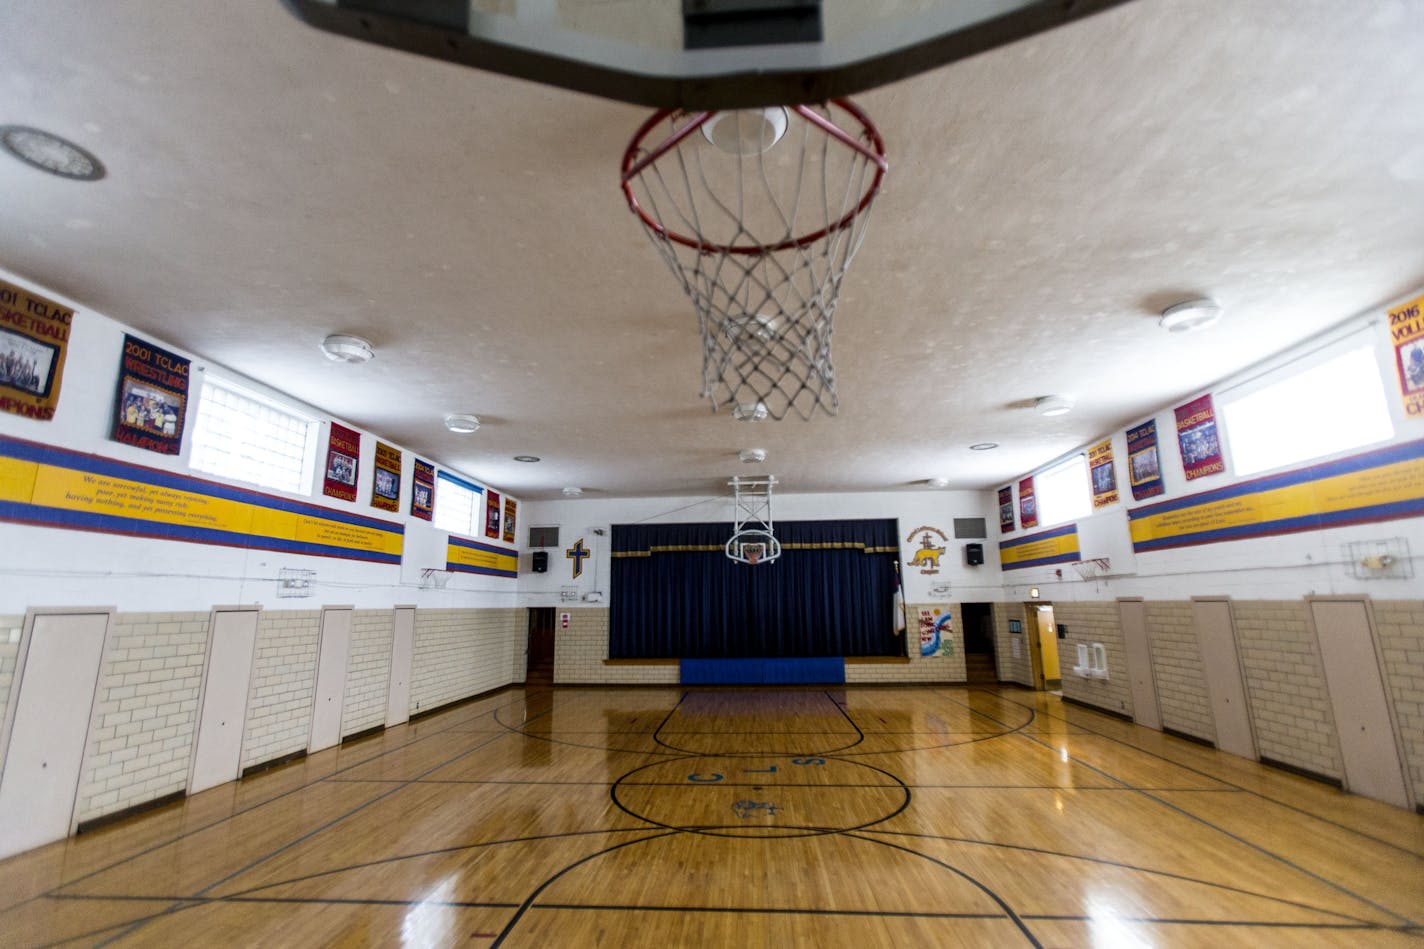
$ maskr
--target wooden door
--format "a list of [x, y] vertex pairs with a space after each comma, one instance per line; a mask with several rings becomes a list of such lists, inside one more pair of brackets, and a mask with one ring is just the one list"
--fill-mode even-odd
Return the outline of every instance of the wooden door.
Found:
[[1138, 724], [1160, 731], [1162, 726], [1153, 673], [1150, 645], [1147, 634], [1144, 602], [1139, 599], [1119, 599], [1121, 625], [1134, 721]]

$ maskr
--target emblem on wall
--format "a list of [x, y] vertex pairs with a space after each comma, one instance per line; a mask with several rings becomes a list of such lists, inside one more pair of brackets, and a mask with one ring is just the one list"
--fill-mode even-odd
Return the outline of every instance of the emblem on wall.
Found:
[[585, 547], [583, 538], [579, 538], [573, 546], [565, 551], [565, 556], [572, 561], [572, 578], [578, 579], [583, 571], [583, 560], [593, 555], [592, 551]]
[[[912, 530], [906, 539], [907, 543], [914, 541], [917, 535], [920, 537], [920, 544], [908, 562], [907, 566], [919, 567], [922, 575], [933, 575], [938, 573], [940, 560], [945, 552], [948, 539], [947, 535], [939, 529], [927, 526], [921, 526]], [[931, 535], [937, 535], [942, 543], [937, 546]]]

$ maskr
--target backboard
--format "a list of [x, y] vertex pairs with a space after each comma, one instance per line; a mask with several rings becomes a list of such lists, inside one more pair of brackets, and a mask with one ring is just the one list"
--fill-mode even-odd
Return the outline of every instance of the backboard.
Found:
[[660, 108], [706, 110], [817, 103], [857, 93], [973, 55], [1127, 2], [1123, 0], [282, 0], [295, 15], [322, 30], [397, 49], [613, 99]]

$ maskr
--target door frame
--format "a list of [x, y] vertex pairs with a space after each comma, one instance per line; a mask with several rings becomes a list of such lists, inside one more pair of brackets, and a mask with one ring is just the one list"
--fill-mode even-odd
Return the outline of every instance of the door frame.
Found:
[[242, 751], [245, 745], [247, 718], [251, 708], [254, 683], [254, 672], [261, 639], [261, 623], [262, 603], [246, 605], [216, 605], [210, 609], [207, 633], [205, 641], [203, 672], [195, 713], [194, 730], [189, 756], [190, 760], [184, 787], [186, 794], [192, 786], [197, 762], [197, 750], [201, 735], [202, 714], [208, 688], [213, 642], [216, 630], [217, 614], [232, 612], [252, 612], [258, 614], [251, 659], [249, 663], [247, 696], [244, 701], [239, 746], [239, 757], [236, 778], [240, 778], [242, 771]]
[[88, 607], [31, 608], [25, 612], [16, 660], [15, 673], [11, 682], [3, 726], [0, 730], [0, 780], [2, 780], [7, 760], [23, 678], [34, 627], [38, 618], [51, 616], [106, 615], [104, 637], [100, 652], [99, 666], [90, 700], [90, 707], [79, 773], [70, 810], [67, 836], [74, 836], [78, 823], [78, 792], [83, 783], [85, 766], [92, 757], [98, 745], [94, 737], [98, 715], [98, 694], [103, 684], [105, 668], [109, 665], [113, 626], [117, 606]]

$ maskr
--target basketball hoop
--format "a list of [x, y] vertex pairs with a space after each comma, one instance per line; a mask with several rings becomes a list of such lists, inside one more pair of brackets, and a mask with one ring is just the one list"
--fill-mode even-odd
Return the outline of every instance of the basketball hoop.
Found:
[[[764, 404], [772, 418], [781, 419], [792, 409], [808, 420], [818, 408], [834, 416], [838, 405], [831, 354], [831, 334], [842, 279], [862, 239], [870, 208], [888, 168], [883, 140], [864, 112], [846, 99], [836, 99], [825, 105], [719, 112], [658, 111], [639, 128], [623, 157], [621, 181], [628, 203], [697, 310], [703, 343], [703, 394], [716, 408]], [[649, 144], [656, 129], [665, 124], [669, 134], [658, 144]]]
[[749, 565], [766, 564], [772, 563], [781, 556], [781, 543], [769, 532], [762, 530], [748, 530], [736, 533], [725, 545], [725, 552], [729, 559]]

